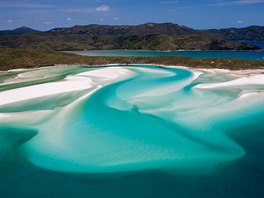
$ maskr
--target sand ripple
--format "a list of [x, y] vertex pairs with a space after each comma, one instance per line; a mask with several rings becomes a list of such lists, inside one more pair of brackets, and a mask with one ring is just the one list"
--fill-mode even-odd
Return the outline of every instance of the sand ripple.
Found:
[[[70, 172], [85, 172], [89, 173], [106, 172], [122, 172], [151, 169], [195, 169], [214, 168], [225, 162], [238, 159], [245, 155], [245, 151], [232, 136], [240, 131], [236, 129], [241, 120], [256, 121], [263, 115], [263, 81], [264, 75], [256, 74], [252, 75], [238, 74], [234, 75], [230, 72], [218, 70], [191, 70], [184, 68], [170, 67], [166, 68], [151, 66], [121, 67], [113, 66], [102, 68], [81, 70], [60, 80], [10, 89], [1, 92], [1, 119], [4, 124], [0, 129], [0, 137], [6, 141], [4, 149], [0, 140], [0, 154], [18, 147], [30, 162], [36, 165], [47, 169]], [[35, 133], [21, 142], [21, 136], [28, 137], [31, 130]], [[19, 76], [24, 77], [30, 75], [25, 72]], [[7, 130], [14, 135], [7, 136]], [[52, 67], [46, 73], [52, 72]], [[36, 71], [36, 75], [41, 76]]]

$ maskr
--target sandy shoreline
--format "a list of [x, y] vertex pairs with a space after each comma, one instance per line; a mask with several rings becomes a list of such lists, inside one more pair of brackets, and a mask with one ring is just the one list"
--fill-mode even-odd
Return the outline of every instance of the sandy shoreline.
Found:
[[0, 97], [0, 105], [4, 105], [31, 99], [49, 96], [59, 94], [68, 93], [76, 91], [80, 91], [84, 90], [93, 89], [104, 84], [114, 81], [118, 79], [124, 78], [132, 74], [130, 71], [120, 67], [114, 68], [103, 68], [98, 70], [85, 72], [70, 76], [60, 81], [40, 84], [13, 89], [1, 92]]
[[264, 69], [244, 69], [234, 70], [218, 68], [199, 67], [193, 67], [181, 65], [175, 65], [157, 64], [134, 64], [126, 64], [118, 63], [115, 63], [111, 64], [104, 64], [96, 65], [78, 64], [56, 64], [48, 66], [31, 68], [24, 68], [14, 69], [2, 71], [0, 69], [0, 72], [16, 71], [20, 71], [36, 69], [40, 68], [59, 67], [67, 66], [72, 67], [79, 67], [77, 66], [86, 67], [99, 67], [124, 66], [136, 66], [141, 65], [154, 66], [169, 67], [173, 67], [189, 69], [194, 70], [199, 70], [199, 69], [211, 71], [222, 71], [236, 73], [240, 74], [243, 73], [253, 73], [251, 72], [258, 73], [264, 73]]
[[[132, 72], [125, 67], [123, 67], [118, 64], [107, 64], [96, 70], [89, 71], [80, 73], [72, 76], [67, 77], [62, 81], [46, 83], [42, 84], [23, 87], [9, 90], [1, 92], [0, 105], [4, 105], [26, 100], [42, 97], [71, 92], [92, 89], [99, 85], [103, 85], [114, 81], [118, 79], [125, 78], [132, 75]], [[213, 73], [215, 75], [222, 74], [231, 75], [235, 76], [235, 79], [219, 83], [210, 83], [200, 84], [194, 87], [200, 89], [209, 89], [221, 87], [243, 86], [248, 85], [264, 85], [264, 70], [238, 70], [212, 69], [195, 69], [182, 66], [173, 66], [157, 65], [163, 67], [173, 67], [186, 69], [190, 69], [193, 73], [193, 80], [198, 78], [202, 73], [207, 72]], [[144, 64], [134, 64], [135, 67]], [[149, 63], [144, 65], [150, 65]], [[21, 69], [17, 70], [21, 72]], [[62, 66], [67, 66], [65, 65], [59, 65]], [[16, 70], [10, 70], [13, 71], [18, 71]]]

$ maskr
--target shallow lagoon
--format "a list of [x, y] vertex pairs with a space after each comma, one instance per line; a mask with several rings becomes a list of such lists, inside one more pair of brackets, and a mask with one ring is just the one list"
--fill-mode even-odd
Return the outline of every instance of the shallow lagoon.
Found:
[[1, 97], [0, 170], [0, 197], [143, 197], [263, 197], [264, 160], [263, 135], [264, 127], [262, 122], [264, 118], [263, 75], [258, 72], [231, 72], [224, 70], [191, 70], [184, 68], [134, 65], [132, 66], [117, 66], [98, 68], [76, 67], [65, 67], [43, 68], [2, 73], [3, 79]]

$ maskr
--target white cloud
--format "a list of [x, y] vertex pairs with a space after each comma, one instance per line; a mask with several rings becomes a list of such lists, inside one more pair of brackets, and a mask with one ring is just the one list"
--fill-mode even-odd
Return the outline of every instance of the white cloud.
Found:
[[238, 20], [237, 22], [238, 24], [242, 24], [244, 22], [242, 20]]
[[65, 10], [66, 12], [77, 13], [90, 13], [94, 12], [94, 9], [90, 8], [77, 8], [75, 9], [69, 9]]
[[7, 19], [6, 22], [8, 23], [12, 23], [15, 22], [11, 19]]
[[112, 19], [117, 21], [121, 19], [118, 17], [115, 17]]
[[81, 8], [69, 9], [65, 10], [66, 12], [77, 13], [91, 13], [102, 12], [106, 12], [110, 10], [111, 8], [108, 6], [102, 5], [102, 6], [91, 8], [93, 7], [89, 8]]
[[210, 5], [213, 6], [222, 6], [237, 5], [246, 5], [255, 4], [264, 3], [264, 0], [236, 0], [234, 1], [223, 1], [213, 4]]
[[177, 0], [163, 0], [159, 2], [162, 4], [176, 4], [180, 2]]
[[48, 25], [53, 24], [55, 22], [51, 21], [46, 21], [41, 24]]
[[97, 6], [96, 11], [102, 12], [105, 12], [110, 10], [110, 7], [108, 6], [103, 5], [98, 7]]
[[67, 21], [71, 21], [73, 19], [69, 17], [66, 18]]
[[91, 2], [98, 3], [102, 3], [107, 1], [104, 0], [95, 0]]
[[236, 1], [235, 0], [236, 4], [253, 4], [260, 3], [264, 3], [264, 0], [238, 0], [240, 1]]
[[45, 4], [31, 3], [22, 3], [16, 2], [18, 3], [5, 2], [0, 2], [1, 3], [0, 6], [0, 7], [5, 8], [32, 8], [30, 9], [35, 8], [49, 8], [53, 7], [53, 6]]

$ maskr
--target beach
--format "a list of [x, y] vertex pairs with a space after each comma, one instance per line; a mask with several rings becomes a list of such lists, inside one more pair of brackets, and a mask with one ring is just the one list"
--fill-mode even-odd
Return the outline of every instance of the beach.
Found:
[[[218, 141], [209, 132], [219, 119], [224, 121], [226, 115], [234, 117], [242, 112], [258, 112], [256, 108], [263, 104], [263, 70], [233, 71], [218, 69], [190, 69], [185, 67], [167, 66], [158, 67], [149, 65], [130, 65], [125, 67], [117, 65], [108, 65], [104, 67], [94, 68], [84, 72], [66, 76], [62, 80], [15, 88], [1, 92], [1, 120], [8, 125], [38, 128], [39, 133], [34, 139], [23, 145], [30, 161], [38, 166], [59, 171], [88, 172], [101, 172], [130, 171], [144, 169], [150, 169], [160, 166], [175, 168], [183, 166], [194, 168], [205, 166], [205, 164], [191, 166], [186, 161], [196, 159], [215, 162], [235, 159], [244, 155], [243, 149], [221, 132], [217, 133]], [[142, 126], [133, 136], [133, 130], [127, 134], [130, 138], [126, 140], [126, 133], [122, 135], [121, 128], [129, 128], [129, 123], [121, 127], [123, 119], [127, 117], [126, 123], [130, 120], [131, 124], [135, 123], [141, 117], [147, 123], [157, 121], [156, 128], [169, 134], [173, 132], [160, 123], [159, 119], [182, 125], [193, 138], [203, 139], [221, 147], [230, 147], [230, 155], [223, 157], [221, 153], [212, 153], [208, 150], [203, 150], [209, 154], [203, 157], [194, 153], [189, 153], [189, 144], [195, 143], [178, 135], [166, 135], [172, 139], [185, 142], [183, 147], [175, 147], [169, 139], [162, 137], [157, 130], [156, 135], [161, 140], [149, 139], [145, 136], [137, 136], [138, 132], [147, 133], [155, 128], [144, 129]], [[20, 72], [15, 79], [14, 83], [20, 84], [44, 72], [48, 72], [41, 77], [45, 78], [53, 70], [65, 68], [61, 67], [48, 67], [35, 70], [20, 70], [12, 72]], [[72, 131], [77, 131], [73, 139], [82, 149], [81, 138], [86, 137], [91, 146], [84, 146], [84, 150], [90, 148], [94, 152], [83, 155], [81, 150], [77, 150], [65, 141], [65, 135], [71, 135]], [[120, 158], [114, 155], [107, 159], [104, 154], [98, 159], [91, 160], [89, 156], [110, 148], [115, 149], [111, 152], [120, 152]], [[144, 139], [150, 144], [144, 155], [144, 161], [141, 155], [134, 155], [141, 146], [140, 141]], [[88, 140], [92, 138], [107, 138], [101, 143], [108, 145], [111, 141], [111, 146], [98, 145]], [[114, 151], [120, 145], [130, 145], [130, 151], [122, 150]], [[84, 136], [80, 134], [84, 129], [94, 131]], [[200, 136], [196, 131], [204, 131], [206, 136]], [[94, 120], [98, 115], [107, 120], [101, 122], [99, 118]], [[143, 164], [157, 159], [159, 163]], [[114, 137], [105, 131], [114, 130]], [[12, 79], [7, 79], [6, 85], [12, 84]], [[222, 95], [221, 89], [225, 89], [228, 94]], [[144, 114], [158, 117], [153, 120]], [[76, 128], [72, 128], [71, 124], [74, 120]], [[81, 110], [88, 109], [87, 115]], [[98, 127], [103, 129], [103, 132], [97, 131]], [[54, 157], [48, 157], [52, 152]], [[198, 111], [200, 115], [199, 120], [197, 116]], [[55, 124], [61, 122], [60, 127]], [[48, 131], [52, 128], [52, 135]], [[96, 114], [99, 109], [102, 113]], [[109, 92], [104, 90], [114, 90]], [[83, 119], [88, 116], [88, 120]], [[145, 127], [150, 127], [149, 123]], [[46, 146], [48, 140], [49, 147]], [[162, 148], [162, 152], [157, 151]], [[185, 153], [183, 158], [181, 153]], [[174, 101], [175, 96], [178, 100]], [[191, 102], [195, 99], [196, 103]], [[105, 124], [108, 128], [104, 129]]]
[[[254, 176], [262, 170], [262, 145], [264, 89], [263, 70], [229, 70], [225, 69], [191, 68], [183, 66], [174, 66], [143, 64], [126, 65], [110, 64], [97, 67], [72, 65], [13, 70], [1, 72], [0, 113], [1, 124], [0, 131], [0, 168], [4, 173], [1, 177], [3, 189], [7, 189], [8, 194], [12, 195], [10, 186], [23, 190], [30, 186], [31, 190], [23, 193], [38, 194], [43, 188], [58, 195], [67, 192], [79, 196], [92, 193], [104, 195], [110, 191], [114, 196], [119, 189], [123, 193], [134, 193], [127, 190], [127, 186], [149, 190], [155, 186], [162, 195], [167, 194], [163, 189], [177, 189], [177, 193], [187, 193], [182, 186], [196, 187], [204, 190], [211, 195], [219, 188], [213, 187], [208, 192], [207, 185], [224, 187], [233, 185], [233, 192], [240, 193], [241, 187], [248, 183], [257, 185], [259, 178]], [[160, 182], [167, 185], [160, 189]], [[237, 184], [237, 180], [245, 182]]]

